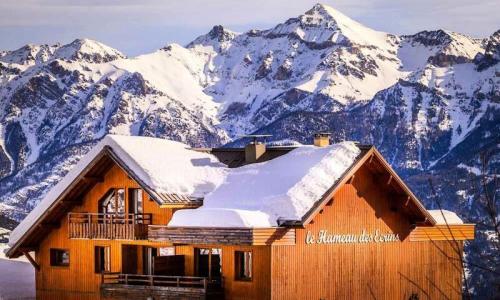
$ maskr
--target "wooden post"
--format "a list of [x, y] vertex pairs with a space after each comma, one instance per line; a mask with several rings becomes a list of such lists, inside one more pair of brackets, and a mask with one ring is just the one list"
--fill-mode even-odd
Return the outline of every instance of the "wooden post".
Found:
[[180, 287], [180, 277], [176, 277], [177, 285], [177, 287]]
[[203, 278], [203, 286], [206, 293], [208, 287], [208, 283], [207, 278]]
[[23, 253], [25, 256], [36, 270], [39, 271], [40, 269], [40, 267], [27, 251], [23, 251]]
[[128, 285], [128, 274], [125, 274], [125, 284]]
[[212, 267], [212, 261], [211, 263], [212, 255], [212, 250], [210, 247], [209, 251], [208, 262], [208, 278], [211, 279], [212, 273], [211, 275]]
[[149, 275], [150, 285], [151, 286], [155, 285], [154, 284], [154, 282], [153, 275]]

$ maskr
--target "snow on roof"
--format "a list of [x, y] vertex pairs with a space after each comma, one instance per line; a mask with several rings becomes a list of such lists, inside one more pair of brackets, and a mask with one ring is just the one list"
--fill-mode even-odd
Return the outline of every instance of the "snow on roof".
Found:
[[186, 144], [163, 139], [146, 137], [116, 136], [108, 136], [110, 141], [110, 145], [114, 151], [137, 176], [147, 185], [158, 193], [165, 193], [199, 197], [203, 197], [223, 182], [227, 169], [225, 165], [219, 162], [217, 158], [211, 154], [190, 150]]
[[168, 226], [173, 227], [271, 227], [278, 226], [278, 220], [300, 220], [313, 206], [341, 177], [352, 164], [360, 153], [360, 149], [352, 142], [345, 142], [325, 147], [305, 146], [297, 148], [286, 154], [272, 160], [256, 164], [252, 164], [230, 170], [224, 182], [216, 189], [205, 197], [203, 206], [196, 209], [176, 211]]
[[447, 225], [445, 224], [452, 225], [463, 224], [463, 222], [458, 215], [453, 212], [446, 210], [428, 210], [429, 214], [435, 219], [436, 223], [436, 225]]
[[115, 154], [148, 187], [158, 193], [167, 193], [197, 197], [202, 197], [223, 182], [227, 168], [211, 154], [190, 150], [188, 146], [182, 143], [157, 138], [133, 136], [108, 135], [89, 151], [63, 179], [50, 190], [42, 200], [12, 232], [9, 241], [9, 245], [14, 245], [37, 221], [40, 217], [59, 197], [63, 192], [81, 173], [106, 146], [111, 148]]

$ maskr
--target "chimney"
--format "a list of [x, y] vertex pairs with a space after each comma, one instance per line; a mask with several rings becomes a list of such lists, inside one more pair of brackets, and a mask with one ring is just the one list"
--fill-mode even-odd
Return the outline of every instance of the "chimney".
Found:
[[252, 142], [245, 146], [245, 159], [246, 163], [253, 163], [257, 162], [260, 157], [266, 152], [266, 147], [265, 143], [258, 142], [257, 139], [260, 138], [264, 138], [272, 136], [270, 135], [247, 135], [243, 137], [248, 137], [253, 138]]
[[314, 145], [318, 147], [325, 147], [330, 145], [330, 133], [317, 133], [315, 134], [314, 135]]
[[254, 163], [265, 153], [266, 149], [266, 148], [265, 144], [256, 142], [253, 142], [245, 146], [245, 161], [248, 163]]

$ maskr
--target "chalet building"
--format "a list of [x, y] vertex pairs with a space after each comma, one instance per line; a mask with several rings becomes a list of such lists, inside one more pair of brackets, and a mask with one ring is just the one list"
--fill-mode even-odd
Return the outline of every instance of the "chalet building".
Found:
[[373, 146], [347, 142], [330, 145], [327, 135], [315, 136], [315, 145], [291, 147], [269, 147], [257, 141], [242, 148], [192, 149], [178, 142], [144, 137], [107, 136], [70, 171], [11, 234], [7, 256], [13, 258], [25, 255], [36, 269], [37, 299], [408, 299], [461, 299], [463, 269], [461, 264], [464, 240], [474, 239], [474, 224], [465, 224], [452, 212], [427, 210]]

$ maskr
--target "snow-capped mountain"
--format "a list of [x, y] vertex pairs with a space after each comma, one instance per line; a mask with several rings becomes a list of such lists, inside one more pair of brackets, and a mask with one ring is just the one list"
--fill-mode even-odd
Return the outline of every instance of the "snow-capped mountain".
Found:
[[[238, 135], [255, 132], [270, 133], [275, 141], [309, 143], [314, 131], [331, 131], [335, 140], [348, 139], [375, 144], [431, 209], [437, 204], [429, 192], [428, 179], [432, 179], [444, 207], [458, 211], [465, 220], [478, 223], [478, 235], [470, 249], [486, 248], [482, 251], [470, 251], [468, 257], [477, 263], [482, 259], [477, 253], [491, 250], [490, 231], [483, 205], [469, 181], [478, 179], [479, 152], [491, 152], [489, 171], [498, 170], [500, 131], [500, 30], [483, 40], [444, 30], [427, 31], [401, 36], [372, 30], [327, 6], [318, 4], [304, 14], [269, 29], [235, 33], [219, 25], [185, 46], [171, 44], [149, 54], [128, 58], [117, 50], [92, 40], [80, 39], [66, 45], [27, 45], [15, 51], [0, 51], [0, 212], [17, 219], [22, 218], [86, 151], [107, 133], [157, 136], [181, 141], [196, 146], [219, 146], [228, 143], [243, 144]], [[476, 295], [481, 296], [497, 276], [471, 268], [471, 280]]]

